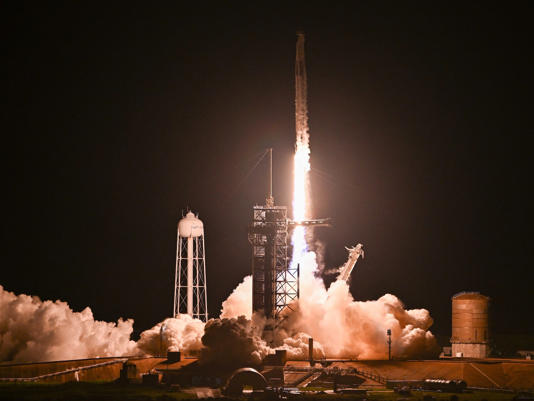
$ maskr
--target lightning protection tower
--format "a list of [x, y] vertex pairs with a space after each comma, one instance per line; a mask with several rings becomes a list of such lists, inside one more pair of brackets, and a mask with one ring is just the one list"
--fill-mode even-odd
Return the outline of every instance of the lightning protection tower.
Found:
[[178, 224], [177, 246], [173, 316], [175, 317], [179, 314], [186, 314], [206, 322], [208, 318], [207, 303], [206, 277], [205, 258], [204, 233], [203, 222], [191, 212], [188, 212], [185, 217], [180, 220]]

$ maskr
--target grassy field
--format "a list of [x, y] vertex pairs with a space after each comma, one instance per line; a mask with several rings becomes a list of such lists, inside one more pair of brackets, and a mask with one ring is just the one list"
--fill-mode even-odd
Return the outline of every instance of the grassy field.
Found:
[[[80, 383], [73, 382], [62, 384], [40, 384], [26, 383], [20, 384], [6, 383], [0, 384], [0, 400], [19, 401], [133, 401], [168, 401], [194, 399], [195, 396], [181, 391], [171, 390], [164, 386], [147, 386], [131, 384], [127, 385], [112, 383]], [[394, 401], [403, 400], [410, 401], [423, 400], [425, 396], [431, 396], [438, 401], [451, 401], [455, 395], [458, 401], [497, 401], [512, 400], [514, 394], [508, 393], [486, 392], [479, 392], [456, 394], [414, 391], [409, 395], [401, 395], [388, 390], [369, 391], [367, 395], [344, 394], [320, 394], [307, 392], [292, 399], [305, 401], [352, 400], [366, 399], [370, 401]], [[248, 401], [250, 396], [241, 398]], [[259, 400], [266, 399], [260, 396]]]

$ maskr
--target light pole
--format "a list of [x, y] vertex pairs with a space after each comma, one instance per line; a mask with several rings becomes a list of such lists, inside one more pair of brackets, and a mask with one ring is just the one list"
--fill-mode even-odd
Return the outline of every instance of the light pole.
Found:
[[388, 339], [387, 341], [388, 345], [388, 360], [391, 360], [391, 342], [392, 344], [391, 335], [391, 329], [387, 329], [387, 333]]
[[160, 355], [163, 356], [164, 356], [163, 345], [163, 339], [164, 333], [166, 329], [166, 324], [162, 324], [162, 325], [160, 328]]

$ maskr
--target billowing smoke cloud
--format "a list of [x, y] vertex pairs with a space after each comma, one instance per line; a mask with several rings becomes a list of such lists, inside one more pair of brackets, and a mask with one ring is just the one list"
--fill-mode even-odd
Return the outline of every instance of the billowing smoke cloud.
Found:
[[252, 276], [249, 275], [245, 277], [243, 281], [237, 286], [227, 299], [222, 303], [221, 318], [227, 318], [244, 316], [250, 319], [252, 314]]
[[[301, 298], [292, 305], [293, 311], [287, 314], [281, 323], [268, 322], [259, 314], [252, 315], [252, 277], [247, 275], [223, 304], [220, 318], [211, 320], [206, 324], [187, 315], [166, 319], [143, 333], [137, 343], [130, 340], [133, 320], [120, 320], [116, 323], [108, 323], [94, 320], [91, 310], [87, 308], [80, 312], [73, 312], [65, 302], [42, 301], [38, 298], [25, 295], [16, 295], [0, 287], [0, 360], [29, 361], [40, 361], [141, 354], [156, 355], [164, 354], [168, 350], [180, 350], [185, 353], [200, 353], [202, 363], [216, 364], [223, 360], [226, 366], [257, 365], [268, 354], [277, 349], [286, 349], [290, 359], [306, 359], [308, 355], [308, 337], [314, 337], [314, 358], [335, 357], [368, 359], [385, 358], [387, 354], [386, 329], [392, 329], [392, 352], [395, 357], [413, 358], [434, 356], [437, 350], [435, 339], [429, 329], [433, 322], [427, 309], [406, 310], [400, 299], [388, 293], [377, 300], [361, 302], [354, 300], [345, 281], [337, 280], [327, 290], [317, 274], [317, 266], [314, 252], [307, 252], [301, 262], [300, 287]], [[273, 328], [269, 345], [261, 336], [267, 324]]]
[[301, 266], [301, 294], [296, 312], [288, 319], [287, 328], [289, 335], [302, 332], [308, 334], [323, 344], [325, 353], [330, 357], [354, 357], [362, 359], [384, 358], [387, 354], [386, 333], [387, 329], [392, 329], [392, 350], [395, 357], [415, 357], [433, 356], [437, 350], [434, 336], [428, 330], [433, 322], [428, 311], [423, 309], [405, 310], [401, 301], [393, 295], [387, 294], [377, 300], [363, 302], [355, 301], [349, 291], [348, 284], [342, 280], [337, 280], [327, 290], [321, 279], [315, 276], [315, 253], [308, 251]]
[[142, 333], [137, 344], [140, 351], [146, 354], [153, 355], [165, 355], [167, 350], [174, 351], [186, 351], [191, 352], [200, 351], [202, 348], [201, 338], [204, 332], [204, 323], [198, 319], [193, 319], [190, 315], [182, 314], [175, 318], [168, 318]]
[[[273, 331], [273, 341], [277, 344], [276, 348], [270, 347], [262, 336], [266, 325], [274, 326], [276, 322], [266, 320], [261, 314], [252, 314], [252, 277], [247, 275], [227, 299], [223, 303], [220, 318], [212, 319], [205, 324], [198, 319], [194, 319], [187, 315], [181, 315], [176, 319], [169, 318], [150, 329], [142, 333], [138, 344], [139, 350], [146, 354], [155, 355], [164, 353], [167, 348], [174, 350], [178, 349], [187, 354], [201, 350], [200, 359], [203, 364], [215, 365], [220, 368], [231, 368], [247, 365], [255, 366], [260, 364], [264, 357], [278, 349], [285, 349], [289, 358], [294, 359], [306, 359], [308, 355], [308, 343], [309, 335], [302, 333], [287, 334], [285, 327], [280, 327]], [[320, 343], [315, 341], [314, 354], [317, 359], [326, 356]]]
[[25, 295], [16, 295], [0, 286], [0, 361], [43, 361], [123, 355], [131, 355], [136, 352], [136, 343], [130, 340], [130, 336], [133, 330], [133, 319], [125, 320], [119, 319], [117, 323], [111, 323], [94, 320], [91, 309], [87, 307], [81, 312], [73, 312], [67, 303], [59, 301], [41, 301], [38, 297]]
[[[388, 293], [377, 300], [362, 302], [354, 300], [345, 281], [337, 280], [327, 290], [317, 272], [315, 252], [306, 252], [301, 261], [300, 288], [300, 299], [292, 305], [293, 311], [287, 314], [282, 323], [267, 322], [259, 313], [252, 316], [252, 277], [247, 275], [223, 304], [220, 318], [211, 320], [206, 324], [187, 315], [166, 319], [143, 333], [137, 343], [130, 340], [134, 320], [120, 320], [116, 323], [95, 321], [89, 308], [74, 313], [64, 301], [42, 301], [38, 298], [25, 295], [16, 295], [0, 287], [0, 360], [39, 361], [140, 354], [159, 355], [169, 350], [180, 350], [185, 353], [201, 353], [201, 358], [206, 364], [224, 360], [226, 365], [238, 366], [242, 364], [256, 365], [268, 354], [277, 349], [287, 349], [289, 359], [304, 359], [308, 358], [308, 337], [314, 337], [314, 357], [350, 357], [364, 359], [385, 358], [387, 354], [386, 329], [392, 329], [392, 352], [395, 357], [413, 358], [435, 356], [437, 349], [436, 342], [429, 329], [433, 322], [427, 309], [406, 310], [400, 299]], [[269, 344], [261, 337], [266, 324], [274, 327]]]
[[[308, 340], [310, 336], [314, 338], [314, 357], [318, 359], [326, 356], [330, 357], [372, 359], [384, 359], [387, 355], [387, 328], [392, 330], [392, 349], [394, 357], [407, 357], [414, 358], [435, 356], [437, 349], [435, 338], [429, 330], [433, 322], [428, 311], [424, 309], [406, 310], [400, 299], [388, 293], [377, 300], [361, 302], [354, 300], [345, 281], [337, 280], [327, 290], [322, 280], [315, 275], [317, 268], [314, 252], [307, 252], [301, 263], [301, 298], [292, 306], [294, 311], [286, 315], [285, 319], [278, 325], [267, 321], [257, 314], [249, 318], [252, 307], [252, 279], [248, 275], [223, 304], [221, 319], [213, 319], [206, 325], [202, 345], [205, 347], [201, 357], [207, 362], [223, 361], [236, 366], [240, 363], [255, 365], [267, 354], [277, 349], [287, 349], [289, 359], [306, 359], [308, 355]], [[261, 337], [264, 327], [268, 324], [274, 328], [269, 346]]]
[[252, 321], [244, 316], [240, 316], [236, 318], [213, 319], [207, 322], [205, 328], [205, 333], [202, 338], [202, 342], [205, 347], [202, 352], [201, 357], [201, 362], [205, 364], [216, 365], [223, 365], [226, 367], [238, 367], [246, 365], [260, 365], [263, 359], [271, 350], [266, 343], [261, 337], [261, 327], [255, 326]]
[[[315, 358], [334, 357], [369, 359], [381, 359], [387, 357], [387, 330], [392, 329], [392, 351], [394, 356], [414, 358], [435, 356], [437, 351], [436, 341], [429, 329], [433, 322], [428, 311], [424, 309], [406, 310], [402, 302], [393, 295], [387, 294], [376, 300], [363, 302], [354, 300], [345, 281], [337, 280], [327, 290], [321, 278], [317, 277], [317, 265], [314, 252], [306, 252], [301, 261], [300, 298], [292, 307], [294, 311], [288, 314], [285, 320], [275, 328], [271, 345], [275, 348], [288, 349], [288, 357], [296, 359], [306, 359], [308, 355], [308, 338], [313, 336]], [[237, 317], [241, 314], [250, 313], [252, 306], [251, 279], [249, 275], [234, 291], [223, 305], [221, 317]], [[255, 326], [262, 327], [267, 322], [261, 320], [260, 316], [254, 315]]]
[[[274, 337], [274, 344], [276, 344], [272, 350], [271, 353], [278, 349], [283, 349], [287, 351], [287, 357], [292, 360], [304, 360], [308, 359], [309, 353], [309, 341], [310, 335], [303, 332], [296, 333], [290, 336], [282, 327], [275, 330]], [[314, 345], [313, 349], [314, 359], [321, 359], [326, 357], [323, 347], [320, 342], [314, 340]]]
[[[203, 349], [201, 355], [201, 363], [222, 366], [231, 368], [249, 365], [255, 366], [260, 364], [266, 355], [274, 353], [276, 349], [283, 349], [287, 351], [288, 358], [304, 360], [308, 358], [308, 344], [309, 334], [299, 333], [289, 337], [282, 329], [278, 329], [273, 332], [273, 341], [278, 344], [276, 348], [270, 347], [262, 336], [266, 325], [274, 325], [274, 321], [266, 321], [260, 314], [255, 314], [252, 319], [248, 319], [244, 316], [209, 320], [205, 327], [205, 333], [202, 339]], [[319, 359], [325, 356], [321, 344], [317, 342], [314, 347], [314, 356]]]
[[254, 326], [251, 320], [252, 310], [252, 277], [247, 275], [223, 303], [219, 319], [212, 319], [206, 324], [198, 319], [194, 319], [188, 315], [181, 314], [176, 318], [168, 318], [141, 334], [138, 346], [141, 352], [151, 355], [162, 355], [168, 350], [180, 350], [185, 353], [194, 353], [202, 350], [202, 361], [206, 363], [230, 366], [239, 366], [239, 363], [254, 365], [259, 364], [269, 349], [266, 343], [261, 338], [262, 321], [258, 326]]

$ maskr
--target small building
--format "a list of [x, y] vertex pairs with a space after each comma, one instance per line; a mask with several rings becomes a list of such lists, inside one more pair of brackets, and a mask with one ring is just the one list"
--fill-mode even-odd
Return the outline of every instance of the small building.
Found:
[[520, 357], [525, 359], [530, 360], [534, 359], [534, 350], [518, 350], [517, 353]]
[[444, 346], [440, 355], [439, 358], [451, 358], [452, 356], [452, 347], [450, 346]]

